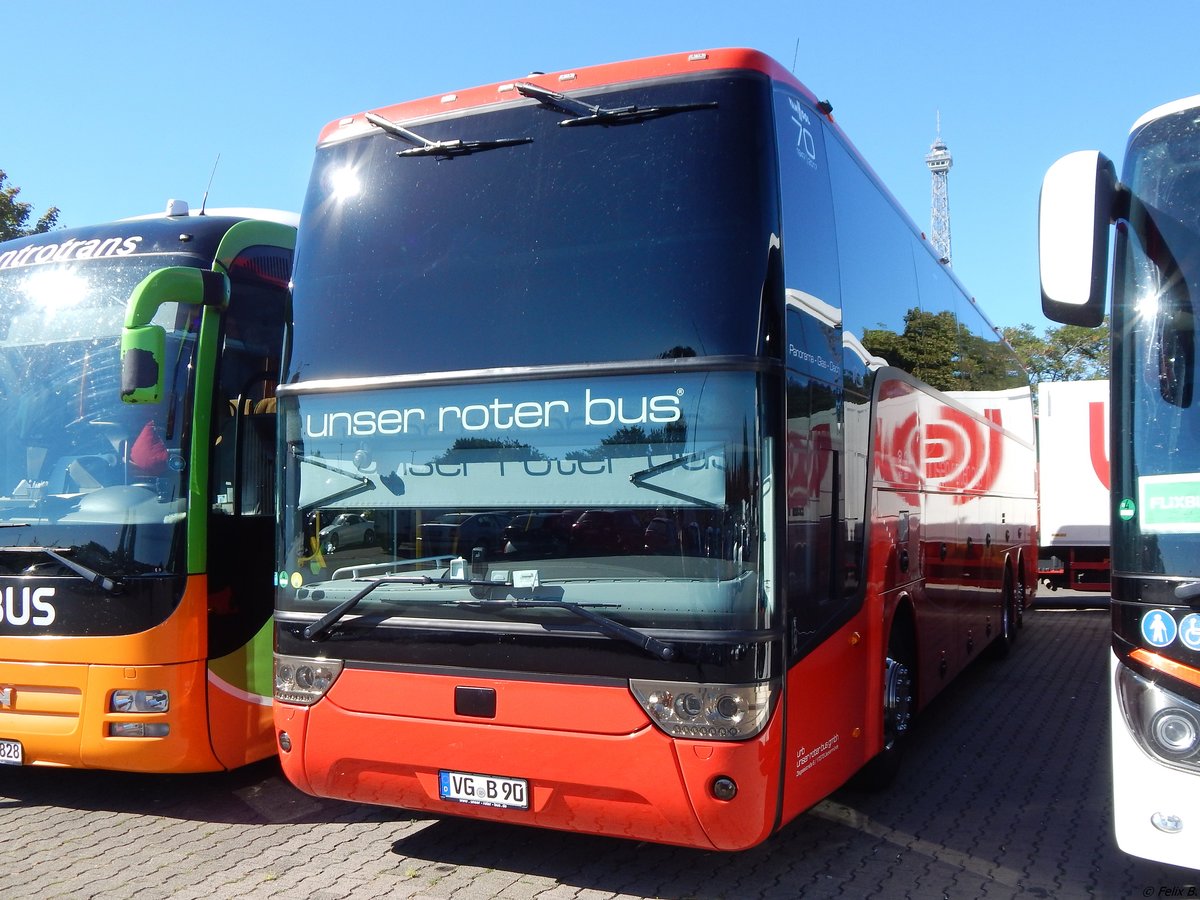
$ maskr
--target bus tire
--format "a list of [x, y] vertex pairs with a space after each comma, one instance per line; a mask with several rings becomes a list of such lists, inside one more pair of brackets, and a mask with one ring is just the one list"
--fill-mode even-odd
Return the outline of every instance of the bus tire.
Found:
[[1024, 560], [1020, 560], [1018, 566], [1018, 593], [1015, 606], [1016, 610], [1016, 622], [1018, 631], [1024, 627], [1024, 613], [1027, 606], [1030, 602], [1030, 594], [1027, 586], [1024, 565]]
[[1013, 582], [1010, 569], [1006, 566], [1003, 581], [1001, 601], [1001, 624], [1000, 633], [993, 643], [991, 650], [993, 658], [999, 660], [1008, 656], [1019, 635], [1020, 620], [1019, 603], [1016, 593], [1013, 588]]
[[855, 779], [857, 785], [869, 790], [879, 790], [885, 788], [895, 780], [899, 772], [915, 708], [914, 686], [916, 673], [915, 662], [915, 645], [911, 625], [907, 619], [899, 616], [894, 623], [889, 637], [887, 657], [884, 662], [884, 685], [882, 711], [883, 748], [862, 768]]

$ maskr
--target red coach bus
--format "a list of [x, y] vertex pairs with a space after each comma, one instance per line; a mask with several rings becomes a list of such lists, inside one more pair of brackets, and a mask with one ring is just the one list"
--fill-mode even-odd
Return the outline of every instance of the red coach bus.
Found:
[[348, 116], [323, 131], [298, 234], [292, 342], [279, 391], [282, 467], [274, 719], [285, 773], [299, 788], [319, 796], [728, 851], [753, 846], [865, 767], [877, 779], [892, 772], [912, 716], [989, 644], [1004, 651], [1035, 588], [1037, 550], [1033, 431], [1028, 378], [994, 330], [813, 96], [779, 65], [755, 51], [720, 49], [534, 76]]

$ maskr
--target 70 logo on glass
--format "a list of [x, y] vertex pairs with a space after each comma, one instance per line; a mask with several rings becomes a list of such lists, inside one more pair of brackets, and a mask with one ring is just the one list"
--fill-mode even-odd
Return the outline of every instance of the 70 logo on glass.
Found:
[[797, 128], [796, 150], [798, 157], [812, 167], [816, 169], [817, 161], [816, 141], [812, 130], [813, 124], [807, 110], [802, 103], [793, 98], [789, 98], [788, 102], [792, 112], [791, 121]]

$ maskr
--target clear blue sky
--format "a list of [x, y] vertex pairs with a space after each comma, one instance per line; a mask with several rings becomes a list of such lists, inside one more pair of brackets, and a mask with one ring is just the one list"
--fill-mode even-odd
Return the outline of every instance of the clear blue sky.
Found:
[[316, 136], [325, 123], [348, 113], [524, 75], [663, 53], [724, 46], [753, 46], [777, 58], [822, 98], [832, 101], [835, 117], [921, 228], [929, 228], [930, 177], [923, 160], [936, 133], [937, 113], [954, 162], [949, 184], [954, 269], [998, 326], [1029, 322], [1043, 330], [1037, 282], [1036, 208], [1041, 176], [1057, 157], [1075, 149], [1099, 149], [1118, 159], [1130, 124], [1151, 106], [1200, 92], [1200, 5], [1196, 1], [1014, 0], [1007, 2], [871, 0], [816, 3], [805, 0], [647, 0], [475, 2], [213, 0], [176, 4], [130, 0], [121, 4], [5, 3], [6, 92], [0, 119], [0, 167], [38, 214], [55, 204], [63, 225], [81, 225], [162, 209], [168, 196], [199, 204], [219, 154], [208, 205], [300, 208]]

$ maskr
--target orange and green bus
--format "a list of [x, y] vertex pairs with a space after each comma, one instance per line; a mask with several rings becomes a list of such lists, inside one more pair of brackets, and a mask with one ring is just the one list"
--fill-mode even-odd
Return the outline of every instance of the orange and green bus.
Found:
[[173, 200], [165, 214], [27, 236], [0, 244], [0, 559], [0, 763], [156, 772], [214, 771], [242, 765], [272, 754], [270, 679], [275, 464], [274, 395], [290, 306], [288, 290], [297, 216], [260, 210], [217, 210], [190, 215], [185, 204]]

